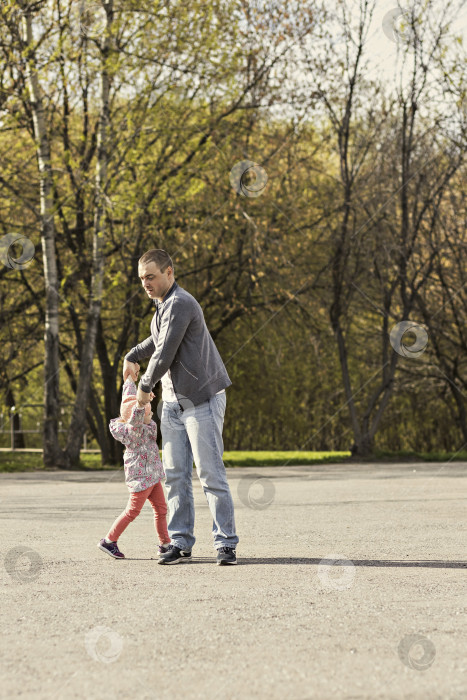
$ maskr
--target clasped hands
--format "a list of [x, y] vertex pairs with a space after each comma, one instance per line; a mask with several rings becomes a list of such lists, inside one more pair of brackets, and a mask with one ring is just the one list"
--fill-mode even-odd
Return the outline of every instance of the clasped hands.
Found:
[[[135, 382], [137, 381], [140, 368], [139, 363], [134, 363], [124, 360], [123, 371], [123, 378], [125, 382], [129, 376]], [[155, 396], [153, 392], [148, 393], [143, 391], [138, 386], [136, 397], [137, 402], [139, 407], [141, 408], [151, 401]]]

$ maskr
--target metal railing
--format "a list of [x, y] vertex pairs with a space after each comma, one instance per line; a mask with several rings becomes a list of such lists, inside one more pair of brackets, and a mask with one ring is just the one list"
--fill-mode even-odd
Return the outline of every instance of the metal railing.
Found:
[[[36, 409], [36, 415], [39, 408], [42, 413], [44, 408], [42, 404], [25, 404], [17, 409], [15, 406], [11, 407], [10, 412], [6, 414], [4, 412], [0, 413], [0, 438], [9, 435], [10, 446], [2, 449], [13, 451], [26, 448], [20, 448], [16, 447], [15, 435], [42, 435], [42, 430], [43, 420], [39, 420], [29, 419], [24, 421], [24, 413], [25, 409]], [[60, 408], [60, 414], [63, 418], [59, 421], [58, 433], [66, 433], [67, 429], [63, 424], [67, 415], [71, 413], [71, 406], [65, 405]], [[101, 451], [92, 449], [88, 450], [88, 437], [87, 432], [84, 433], [82, 451]], [[14, 426], [17, 422], [17, 427]]]

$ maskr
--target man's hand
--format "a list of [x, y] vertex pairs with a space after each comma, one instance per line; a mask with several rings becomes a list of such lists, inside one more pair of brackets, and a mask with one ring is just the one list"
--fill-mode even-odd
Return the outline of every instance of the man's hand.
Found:
[[130, 362], [125, 359], [123, 367], [123, 380], [126, 381], [130, 375], [132, 380], [136, 382], [140, 368], [139, 364]]
[[148, 403], [154, 398], [154, 396], [153, 392], [147, 393], [143, 391], [138, 386], [136, 397], [137, 402], [139, 407], [143, 407]]

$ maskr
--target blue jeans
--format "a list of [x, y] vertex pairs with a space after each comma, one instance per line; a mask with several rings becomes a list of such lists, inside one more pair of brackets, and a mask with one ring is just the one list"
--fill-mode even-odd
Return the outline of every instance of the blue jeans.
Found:
[[177, 402], [163, 402], [161, 421], [162, 445], [163, 452], [162, 459], [167, 478], [166, 485], [169, 512], [168, 529], [172, 544], [184, 550], [191, 550], [195, 542], [194, 531], [195, 512], [192, 486], [193, 460], [213, 518], [212, 532], [216, 549], [225, 546], [234, 548], [239, 541], [235, 530], [234, 509], [233, 502], [222, 459], [223, 451], [222, 433], [226, 403], [226, 393], [221, 393], [198, 405], [187, 407], [183, 410]]

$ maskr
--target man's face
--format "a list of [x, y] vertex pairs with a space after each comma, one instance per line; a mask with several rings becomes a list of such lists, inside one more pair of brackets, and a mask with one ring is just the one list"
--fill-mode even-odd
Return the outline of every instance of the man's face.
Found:
[[173, 270], [170, 266], [162, 273], [154, 262], [150, 262], [145, 264], [139, 264], [138, 273], [144, 288], [149, 298], [154, 299], [162, 300], [163, 296], [168, 292], [174, 281]]

